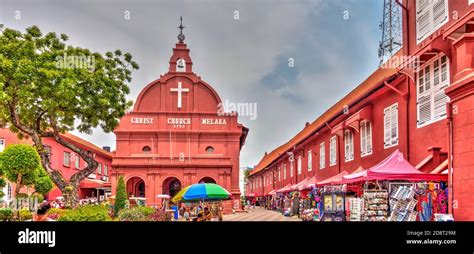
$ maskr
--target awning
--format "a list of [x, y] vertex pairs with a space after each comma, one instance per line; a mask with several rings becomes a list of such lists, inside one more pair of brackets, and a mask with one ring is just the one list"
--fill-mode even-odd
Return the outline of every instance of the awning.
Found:
[[245, 195], [247, 197], [262, 197], [263, 195], [262, 193], [258, 192], [252, 192]]
[[333, 185], [342, 184], [342, 178], [343, 176], [348, 174], [348, 172], [347, 171], [343, 171], [338, 174], [328, 178], [322, 181], [317, 182], [316, 185], [318, 186]]
[[[398, 149], [380, 163], [366, 170], [351, 174], [343, 177], [343, 183], [350, 183], [371, 180], [394, 180], [417, 181], [447, 181], [447, 176], [443, 174], [424, 173], [418, 170], [414, 167], [404, 158], [402, 153]], [[444, 168], [441, 163], [439, 171], [441, 172]]]
[[398, 149], [389, 156], [384, 160], [378, 164], [370, 168], [367, 173], [368, 180], [395, 180], [418, 181], [447, 181], [447, 175], [436, 174], [424, 173], [418, 170], [413, 166], [406, 160], [401, 152]]
[[280, 193], [288, 192], [289, 190], [292, 186], [291, 184], [288, 184], [275, 192]]
[[304, 182], [303, 182], [298, 186], [298, 190], [303, 190], [310, 189], [315, 186], [318, 181], [320, 181], [320, 180], [317, 176], [313, 176], [309, 178]]
[[360, 165], [360, 167], [350, 174], [345, 175], [342, 177], [342, 181], [344, 184], [349, 183], [351, 183], [365, 180], [367, 176], [367, 170], [363, 169]]
[[271, 191], [265, 195], [270, 196], [276, 195], [276, 190], [273, 190]]
[[111, 183], [109, 182], [101, 181], [101, 180], [85, 178], [85, 179], [80, 182], [80, 188], [84, 188], [99, 189], [110, 189], [111, 187]]

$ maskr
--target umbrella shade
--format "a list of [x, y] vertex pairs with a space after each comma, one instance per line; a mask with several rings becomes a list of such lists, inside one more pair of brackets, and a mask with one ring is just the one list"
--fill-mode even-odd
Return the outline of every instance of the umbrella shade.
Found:
[[184, 188], [175, 195], [172, 200], [173, 202], [184, 201], [189, 201], [212, 200], [223, 200], [232, 198], [232, 194], [222, 187], [216, 184], [210, 183], [198, 183], [200, 184], [195, 184], [188, 186]]

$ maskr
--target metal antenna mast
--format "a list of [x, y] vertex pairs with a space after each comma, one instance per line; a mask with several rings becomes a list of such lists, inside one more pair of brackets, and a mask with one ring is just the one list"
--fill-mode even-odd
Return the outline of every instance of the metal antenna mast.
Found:
[[391, 57], [395, 53], [400, 49], [402, 45], [401, 28], [401, 9], [395, 0], [384, 0], [383, 20], [380, 25], [380, 29], [382, 30], [382, 39], [379, 44], [379, 52], [380, 65]]

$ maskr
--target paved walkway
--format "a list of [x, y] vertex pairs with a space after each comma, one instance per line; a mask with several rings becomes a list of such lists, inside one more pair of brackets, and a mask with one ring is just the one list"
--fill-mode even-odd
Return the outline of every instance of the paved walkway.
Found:
[[250, 209], [250, 212], [246, 212], [233, 214], [224, 216], [223, 221], [302, 221], [296, 217], [293, 217], [295, 218], [283, 216], [282, 214], [275, 211], [266, 210], [262, 208], [258, 208], [252, 209]]

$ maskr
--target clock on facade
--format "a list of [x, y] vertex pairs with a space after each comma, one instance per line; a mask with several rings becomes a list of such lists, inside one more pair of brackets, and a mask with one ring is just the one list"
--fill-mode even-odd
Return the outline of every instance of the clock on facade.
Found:
[[177, 60], [176, 65], [176, 71], [179, 72], [184, 72], [185, 70], [185, 64], [186, 66], [185, 60], [180, 58], [180, 59]]

